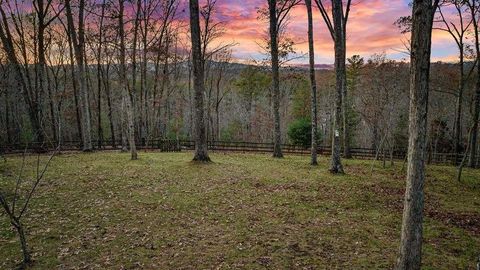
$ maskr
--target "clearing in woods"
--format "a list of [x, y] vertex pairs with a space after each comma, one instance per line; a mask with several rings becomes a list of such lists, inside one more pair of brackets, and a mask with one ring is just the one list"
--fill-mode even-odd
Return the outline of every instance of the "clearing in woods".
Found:
[[[384, 170], [378, 162], [371, 171], [372, 161], [345, 160], [346, 176], [335, 176], [327, 173], [328, 159], [321, 157], [319, 167], [309, 166], [309, 156], [289, 156], [280, 160], [259, 154], [211, 154], [214, 163], [201, 165], [190, 162], [193, 153], [140, 153], [138, 161], [129, 161], [129, 155], [110, 152], [65, 154], [55, 157], [35, 195], [24, 221], [34, 261], [33, 269], [312, 269], [334, 268], [355, 269], [384, 269], [393, 267], [399, 243], [405, 179], [400, 163]], [[472, 269], [480, 252], [480, 171], [465, 169], [463, 183], [455, 182], [455, 168], [446, 166], [429, 166], [427, 170], [424, 247], [423, 265], [425, 269]], [[3, 212], [0, 216], [0, 269], [13, 268], [21, 259], [20, 247], [16, 236]], [[12, 191], [16, 175], [21, 165], [21, 156], [12, 156], [0, 164], [0, 188]], [[27, 173], [32, 173], [36, 158], [32, 156], [27, 159]]]

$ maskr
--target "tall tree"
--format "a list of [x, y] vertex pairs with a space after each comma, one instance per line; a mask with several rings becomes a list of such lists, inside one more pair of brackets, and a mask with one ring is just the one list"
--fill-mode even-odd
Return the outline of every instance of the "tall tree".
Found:
[[136, 111], [140, 110], [140, 106], [142, 102], [141, 96], [140, 98], [140, 102], [138, 102], [137, 97], [137, 52], [139, 41], [138, 43], [139, 35], [140, 19], [142, 11], [142, 0], [136, 0], [135, 6], [134, 8], [135, 16], [133, 20], [133, 36], [131, 48], [131, 79], [131, 86], [129, 86], [130, 91], [129, 91], [132, 101], [132, 106], [134, 115], [134, 119], [138, 119], [133, 123], [138, 125], [134, 128], [140, 136], [140, 138], [144, 138], [144, 131], [142, 127], [142, 120], [137, 118], [136, 116], [141, 114]]
[[120, 59], [119, 60], [120, 64], [119, 69], [120, 84], [122, 89], [123, 97], [124, 108], [126, 116], [126, 135], [128, 138], [128, 142], [131, 154], [131, 159], [136, 161], [137, 157], [137, 153], [135, 141], [134, 111], [132, 104], [131, 94], [129, 89], [126, 70], [126, 50], [125, 45], [124, 4], [124, 0], [119, 0], [118, 28], [118, 34], [120, 39], [119, 54]]
[[78, 93], [78, 80], [76, 79], [75, 64], [75, 60], [73, 45], [71, 36], [69, 33], [69, 28], [60, 18], [60, 22], [62, 23], [63, 28], [67, 34], [68, 51], [69, 63], [69, 70], [71, 75], [72, 83], [73, 95], [74, 99], [75, 109], [76, 128], [78, 132], [81, 147], [83, 144], [82, 123]]
[[309, 70], [311, 90], [311, 134], [311, 165], [318, 165], [317, 156], [317, 94], [315, 73], [314, 48], [313, 25], [313, 21], [311, 0], [305, 0], [307, 10], [308, 20], [308, 31], [309, 53]]
[[204, 95], [205, 91], [204, 80], [204, 67], [203, 67], [200, 32], [199, 13], [199, 7], [198, 0], [189, 0], [190, 14], [190, 22], [191, 40], [192, 54], [193, 76], [194, 95], [195, 103], [194, 101], [195, 113], [194, 119], [195, 141], [195, 148], [194, 161], [209, 162], [207, 140], [204, 111]]
[[274, 123], [274, 143], [273, 156], [277, 158], [282, 158], [283, 156], [281, 145], [280, 113], [279, 112], [280, 103], [279, 82], [279, 64], [278, 51], [278, 47], [277, 14], [277, 0], [268, 0], [269, 10], [269, 20], [270, 24], [269, 28], [270, 36], [270, 52], [271, 56], [272, 76], [273, 105]]
[[340, 149], [340, 126], [342, 126], [343, 134], [343, 143], [344, 157], [347, 158], [351, 157], [348, 132], [347, 109], [346, 110], [347, 103], [341, 101], [346, 99], [347, 94], [346, 79], [346, 27], [350, 12], [351, 4], [351, 0], [349, 0], [344, 4], [343, 0], [332, 0], [332, 16], [330, 17], [326, 6], [323, 0], [315, 0], [318, 8], [334, 42], [336, 83], [335, 105], [333, 121], [331, 166], [330, 171], [333, 173], [344, 173], [343, 167], [341, 162]]
[[[223, 75], [221, 70], [225, 68], [229, 63], [224, 60], [228, 60], [231, 47], [235, 45], [234, 43], [218, 44], [217, 46], [214, 42], [226, 32], [224, 21], [218, 21], [216, 14], [218, 13], [217, 0], [207, 0], [205, 4], [200, 9], [201, 43], [202, 59], [204, 74], [206, 97], [206, 120], [207, 140], [214, 140], [216, 135], [214, 130], [214, 126], [212, 112], [215, 106], [214, 89], [216, 88], [219, 92], [219, 85], [222, 80]], [[221, 71], [218, 73], [215, 71]]]
[[[473, 18], [467, 18], [467, 11], [465, 10], [466, 0], [442, 0], [438, 6], [439, 22], [444, 26], [436, 27], [434, 28], [440, 30], [447, 32], [454, 40], [459, 52], [459, 61], [458, 65], [459, 71], [459, 76], [458, 93], [456, 94], [457, 100], [455, 115], [454, 132], [455, 165], [458, 161], [458, 157], [461, 149], [460, 139], [461, 140], [462, 121], [463, 103], [464, 91], [467, 78], [465, 71], [465, 54], [466, 46], [465, 41], [468, 30], [469, 31]], [[456, 15], [454, 18], [449, 18], [444, 15], [443, 8], [448, 8], [452, 6]]]
[[[98, 89], [97, 96], [98, 97], [97, 106], [98, 113], [97, 118], [97, 126], [98, 124], [97, 133], [98, 147], [101, 148], [103, 144], [103, 139], [102, 114], [101, 115], [102, 109], [102, 104], [101, 100], [102, 94], [102, 79], [105, 79], [103, 75], [102, 58], [102, 48], [104, 37], [103, 38], [104, 29], [103, 31], [104, 24], [106, 4], [106, 0], [103, 0], [101, 6], [101, 10], [99, 26], [98, 32], [97, 65], [97, 85]], [[114, 135], [112, 132], [112, 138]]]
[[70, 0], [65, 0], [65, 6], [68, 28], [74, 51], [77, 70], [77, 74], [76, 78], [79, 80], [81, 108], [82, 124], [82, 145], [84, 151], [90, 151], [93, 149], [92, 145], [91, 132], [90, 109], [88, 94], [87, 78], [85, 68], [85, 20], [84, 16], [85, 6], [85, 0], [80, 0], [78, 7], [78, 24], [77, 28], [75, 27], [73, 14]]
[[401, 240], [396, 268], [399, 269], [421, 269], [421, 260], [423, 224], [424, 192], [426, 146], [428, 98], [429, 92], [429, 81], [431, 46], [431, 38], [433, 21], [435, 12], [438, 6], [439, 0], [414, 0], [412, 13], [411, 40], [410, 81], [409, 137], [407, 174], [401, 236]]
[[[146, 0], [141, 6], [142, 11], [140, 18], [141, 20], [139, 25], [140, 31], [140, 41], [142, 48], [140, 70], [140, 83], [139, 115], [140, 137], [143, 142], [148, 139], [154, 129], [150, 129], [151, 122], [155, 122], [157, 119], [149, 114], [151, 107], [154, 111], [158, 110], [154, 107], [162, 108], [167, 106], [149, 106], [149, 95], [151, 92], [148, 82], [147, 76], [148, 72], [148, 61], [149, 51], [157, 50], [157, 56], [155, 61], [155, 74], [159, 71], [160, 56], [164, 56], [166, 65], [163, 67], [167, 71], [169, 45], [166, 41], [169, 35], [168, 31], [176, 13], [178, 2], [177, 0]], [[157, 80], [155, 77], [154, 88], [156, 90]], [[161, 83], [165, 85], [166, 78], [164, 78]], [[169, 74], [163, 74], [167, 77]], [[154, 95], [156, 91], [152, 91]]]
[[[10, 29], [9, 17], [7, 17], [4, 7], [6, 5], [11, 16], [15, 16], [12, 7], [8, 4], [11, 2], [1, 2], [0, 3], [0, 38], [3, 48], [6, 53], [9, 63], [13, 66], [15, 73], [15, 78], [22, 93], [27, 106], [28, 113], [35, 141], [41, 143], [46, 139], [42, 125], [42, 113], [41, 94], [38, 87], [34, 87], [28, 70], [29, 61], [27, 57], [27, 52], [26, 43], [23, 25], [19, 19], [11, 19], [14, 23], [14, 28], [18, 35], [21, 37], [18, 43], [14, 39], [12, 31]], [[22, 64], [19, 55], [23, 57], [24, 64]]]
[[[355, 136], [355, 131], [358, 124], [357, 118], [358, 114], [358, 110], [354, 108], [354, 103], [355, 99], [353, 98], [356, 92], [358, 93], [358, 86], [360, 82], [361, 72], [364, 65], [364, 59], [359, 55], [354, 55], [347, 59], [347, 87], [349, 90], [349, 96], [343, 101], [347, 103], [347, 124], [351, 131], [346, 139], [347, 139], [350, 146]], [[394, 82], [393, 86], [397, 85]]]
[[289, 11], [301, 1], [297, 0], [268, 0], [269, 35], [269, 43], [271, 60], [272, 76], [273, 107], [274, 125], [274, 142], [273, 157], [278, 158], [282, 158], [283, 156], [281, 145], [282, 141], [281, 136], [280, 101], [279, 72], [279, 35], [288, 19]]
[[468, 164], [469, 167], [474, 168], [477, 166], [476, 162], [477, 154], [478, 126], [480, 114], [480, 50], [479, 25], [479, 20], [478, 16], [479, 10], [479, 4], [477, 0], [471, 0], [467, 2], [470, 13], [472, 19], [474, 38], [475, 53], [477, 70], [476, 79], [474, 101], [473, 122], [471, 138], [470, 143], [469, 163]]
[[[45, 35], [47, 28], [57, 17], [58, 13], [49, 18], [50, 12], [52, 8], [53, 0], [33, 0], [33, 5], [37, 21], [36, 25], [36, 29], [34, 37], [34, 43], [37, 43], [36, 48], [35, 55], [37, 55], [37, 59], [35, 59], [35, 70], [37, 75], [36, 82], [36, 86], [41, 94], [47, 92], [48, 92], [51, 101], [51, 89], [47, 83], [48, 79], [46, 53], [47, 46], [46, 44]], [[50, 109], [53, 127], [52, 134], [53, 132], [53, 139], [56, 140], [56, 130], [54, 118], [53, 107], [53, 103], [54, 102], [50, 102]]]

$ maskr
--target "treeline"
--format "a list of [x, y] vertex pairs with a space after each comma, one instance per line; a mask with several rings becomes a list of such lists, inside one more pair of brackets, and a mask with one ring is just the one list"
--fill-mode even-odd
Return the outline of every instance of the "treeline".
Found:
[[179, 78], [184, 75], [178, 67], [188, 56], [180, 42], [181, 31], [185, 29], [178, 17], [178, 1], [112, 1], [91, 1], [59, 2], [51, 0], [31, 3], [20, 1], [5, 1], [0, 4], [2, 17], [0, 32], [3, 48], [1, 56], [2, 80], [2, 90], [5, 101], [3, 123], [7, 130], [1, 135], [4, 142], [81, 140], [85, 150], [91, 150], [93, 139], [100, 147], [106, 138], [116, 141], [126, 138], [127, 107], [130, 107], [135, 130], [142, 137], [161, 133], [156, 120], [165, 114], [164, 105], [173, 91], [180, 86]]
[[[388, 152], [399, 150], [406, 151], [408, 139], [408, 117], [409, 87], [408, 83], [409, 63], [389, 60], [382, 53], [365, 59], [359, 56], [350, 57], [347, 63], [347, 79], [351, 94], [348, 101], [351, 106], [348, 113], [349, 125], [352, 131], [349, 135], [351, 146], [377, 149]], [[270, 71], [261, 66], [212, 61], [208, 65], [212, 74], [208, 80], [206, 95], [208, 140], [263, 142], [272, 142], [273, 117], [271, 111], [272, 100]], [[149, 141], [160, 139], [191, 139], [193, 132], [193, 89], [188, 80], [190, 69], [188, 60], [182, 60], [170, 67], [160, 63], [156, 66], [148, 61], [145, 74], [145, 88], [139, 86], [135, 92], [135, 128], [137, 144], [149, 145]], [[113, 142], [121, 146], [123, 133], [122, 126], [122, 94], [119, 90], [118, 74], [119, 66], [115, 63], [105, 63], [98, 66], [89, 64], [86, 68], [88, 88], [92, 142], [95, 147], [102, 147]], [[42, 114], [41, 131], [46, 141], [82, 141], [79, 97], [72, 78], [71, 65], [49, 66], [50, 93], [45, 94], [40, 110]], [[458, 68], [454, 63], [432, 63], [428, 140], [431, 153], [454, 153], [456, 103], [451, 101], [456, 98], [456, 88], [458, 84]], [[281, 68], [280, 82], [282, 129], [282, 141], [306, 146], [310, 146], [311, 106], [307, 69], [297, 68]], [[11, 145], [35, 141], [34, 132], [28, 117], [28, 110], [17, 87], [13, 67], [5, 62], [2, 66], [2, 101], [0, 107], [2, 111], [0, 136], [2, 143]], [[333, 69], [316, 70], [318, 97], [318, 144], [329, 145], [331, 140], [332, 103], [335, 79]], [[466, 150], [468, 137], [468, 123], [472, 121], [472, 109], [462, 111], [461, 151]], [[469, 78], [462, 104], [467, 108], [473, 108], [474, 78]], [[168, 85], [161, 79], [157, 80], [164, 68], [170, 69]], [[467, 63], [468, 68], [474, 63]]]
[[[93, 1], [87, 0], [65, 1], [50, 0], [46, 1], [2, 1], [0, 7], [0, 71], [0, 125], [0, 143], [12, 145], [33, 142], [61, 143], [65, 141], [79, 141], [86, 152], [110, 144], [126, 149], [158, 139], [193, 139], [195, 134], [195, 117], [194, 64], [192, 60], [191, 29], [186, 19], [186, 4], [177, 0], [149, 0], [137, 1], [111, 0]], [[346, 57], [345, 33], [352, 2], [340, 3], [337, 8], [318, 0], [314, 3], [330, 33], [336, 57], [334, 69], [316, 70], [289, 66], [288, 62], [296, 50], [287, 28], [290, 11], [304, 3], [295, 0], [272, 2], [258, 9], [259, 20], [276, 26], [267, 31], [259, 49], [265, 53], [265, 59], [249, 64], [233, 63], [232, 54], [233, 43], [221, 43], [227, 25], [218, 19], [217, 0], [209, 0], [199, 5], [199, 54], [203, 77], [203, 113], [206, 140], [274, 142], [276, 155], [281, 156], [281, 142], [290, 142], [314, 148], [311, 144], [336, 145], [334, 152], [348, 158], [350, 147], [372, 148], [384, 152], [406, 150], [408, 141], [409, 62], [389, 60], [384, 54]], [[475, 124], [477, 70], [475, 51], [476, 7], [472, 12], [467, 2], [445, 1], [439, 3], [433, 28], [449, 33], [459, 47], [459, 63], [434, 63], [431, 68], [427, 134], [427, 148], [431, 153], [454, 152], [460, 157], [468, 148], [470, 156], [478, 149]], [[395, 22], [406, 34], [410, 29], [411, 17], [404, 17]], [[313, 39], [309, 54], [313, 65]], [[342, 26], [336, 32], [335, 21]], [[455, 11], [451, 17], [443, 15]]]

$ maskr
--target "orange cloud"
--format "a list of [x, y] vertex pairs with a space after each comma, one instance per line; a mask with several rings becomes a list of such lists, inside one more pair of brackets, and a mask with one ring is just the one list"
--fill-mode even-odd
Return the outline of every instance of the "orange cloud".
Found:
[[[366, 57], [374, 53], [386, 53], [389, 57], [400, 59], [406, 57], [398, 52], [404, 49], [404, 43], [409, 37], [401, 34], [394, 22], [401, 16], [409, 15], [411, 11], [406, 0], [393, 0], [389, 1], [381, 0], [354, 0], [347, 28], [347, 55], [359, 54]], [[219, 0], [216, 19], [224, 21], [227, 29], [226, 33], [219, 42], [235, 42], [239, 44], [234, 47], [234, 56], [238, 58], [256, 58], [261, 57], [259, 44], [268, 28], [268, 23], [257, 19], [257, 8], [266, 6], [266, 0], [237, 1], [231, 0]], [[321, 63], [333, 63], [333, 43], [321, 16], [316, 7], [314, 7], [314, 29], [316, 62]], [[298, 43], [296, 47], [298, 52], [308, 52], [307, 35], [307, 19], [305, 7], [301, 5], [291, 11], [287, 33]], [[453, 59], [456, 52], [453, 41], [447, 33], [440, 31], [433, 31], [433, 59]], [[298, 62], [307, 62], [307, 59], [303, 59]]]

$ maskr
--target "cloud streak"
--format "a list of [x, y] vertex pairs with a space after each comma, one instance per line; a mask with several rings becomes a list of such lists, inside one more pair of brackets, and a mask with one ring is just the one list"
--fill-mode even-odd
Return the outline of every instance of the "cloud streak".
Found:
[[[409, 15], [411, 11], [406, 0], [363, 0], [355, 3], [352, 7], [350, 18], [347, 27], [347, 56], [358, 54], [367, 57], [375, 53], [386, 53], [389, 57], [400, 60], [407, 56], [398, 52], [404, 49], [404, 42], [408, 41], [408, 36], [401, 34], [399, 30], [394, 24], [395, 20], [401, 16]], [[266, 6], [266, 0], [218, 0], [218, 4], [216, 19], [225, 22], [226, 32], [220, 41], [224, 43], [233, 42], [239, 44], [233, 48], [233, 56], [242, 60], [257, 59], [261, 58], [261, 49], [258, 45], [262, 40], [268, 28], [268, 23], [257, 19], [257, 9]], [[316, 7], [314, 13], [314, 29], [316, 62], [321, 63], [333, 63], [333, 42]], [[307, 17], [305, 7], [301, 5], [292, 10], [287, 31], [290, 36], [298, 43], [296, 47], [298, 52], [308, 52], [307, 35]], [[440, 31], [434, 31], [433, 35], [432, 60], [454, 60], [456, 53], [455, 45], [448, 35]], [[306, 63], [308, 59], [301, 59], [296, 62]]]

